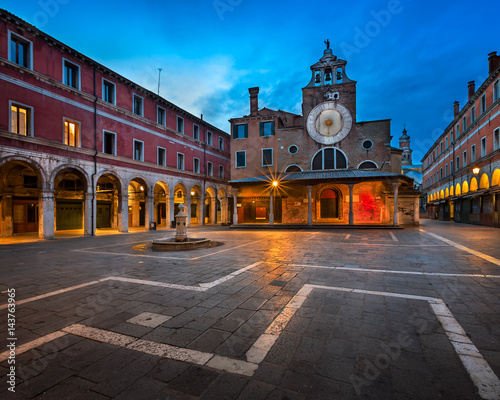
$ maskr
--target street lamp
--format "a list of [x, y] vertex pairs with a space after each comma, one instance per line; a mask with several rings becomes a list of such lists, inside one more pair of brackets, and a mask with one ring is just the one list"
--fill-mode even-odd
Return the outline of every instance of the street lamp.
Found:
[[474, 166], [476, 167], [473, 167], [472, 171], [474, 175], [478, 175], [480, 171], [480, 168], [478, 166]]
[[272, 183], [273, 186], [276, 187], [278, 186], [278, 181], [274, 180]]

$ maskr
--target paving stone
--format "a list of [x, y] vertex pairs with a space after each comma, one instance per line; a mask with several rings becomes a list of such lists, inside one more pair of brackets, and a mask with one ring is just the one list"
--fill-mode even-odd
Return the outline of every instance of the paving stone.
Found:
[[248, 383], [249, 379], [245, 377], [232, 374], [222, 373], [215, 381], [205, 393], [201, 396], [200, 400], [232, 400], [237, 398], [239, 394], [242, 390], [244, 386]]
[[147, 377], [144, 377], [139, 379], [117, 396], [113, 399], [120, 400], [125, 400], [148, 399], [153, 398], [157, 396], [162, 390], [166, 388], [167, 384], [158, 380]]
[[196, 366], [191, 366], [184, 372], [169, 384], [168, 388], [189, 395], [200, 396], [218, 377], [220, 373], [208, 368]]
[[223, 342], [230, 336], [230, 332], [213, 329], [208, 329], [197, 338], [189, 344], [189, 348], [205, 352], [212, 352]]
[[36, 400], [64, 399], [81, 400], [102, 400], [109, 399], [109, 397], [99, 394], [93, 391], [94, 383], [81, 378], [72, 376], [66, 379], [59, 384], [53, 387], [36, 397]]

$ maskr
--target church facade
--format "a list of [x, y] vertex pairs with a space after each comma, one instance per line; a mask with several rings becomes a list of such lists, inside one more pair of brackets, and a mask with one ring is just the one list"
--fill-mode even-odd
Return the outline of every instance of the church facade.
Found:
[[322, 58], [311, 67], [311, 81], [303, 88], [302, 115], [258, 107], [258, 88], [250, 88], [250, 115], [231, 119], [231, 182], [234, 199], [233, 221], [238, 224], [259, 223], [265, 224], [332, 225], [385, 225], [418, 224], [418, 192], [414, 190], [413, 179], [401, 174], [403, 150], [391, 147], [390, 120], [358, 122], [356, 118], [356, 82], [348, 78], [345, 71], [346, 61], [336, 58], [328, 42]]

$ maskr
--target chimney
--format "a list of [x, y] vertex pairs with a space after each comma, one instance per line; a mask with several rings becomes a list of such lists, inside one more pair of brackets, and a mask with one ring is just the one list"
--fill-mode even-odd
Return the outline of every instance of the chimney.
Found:
[[456, 100], [453, 104], [454, 118], [456, 118], [459, 113], [459, 102], [457, 101]]
[[257, 116], [258, 114], [258, 99], [259, 87], [252, 87], [254, 88], [249, 88], [250, 100], [250, 116]]
[[488, 54], [489, 66], [489, 75], [491, 75], [496, 68], [497, 68], [500, 63], [500, 56], [497, 56], [497, 52], [496, 51]]
[[469, 82], [468, 83], [468, 98], [469, 100], [474, 96], [475, 92], [475, 81], [471, 81]]

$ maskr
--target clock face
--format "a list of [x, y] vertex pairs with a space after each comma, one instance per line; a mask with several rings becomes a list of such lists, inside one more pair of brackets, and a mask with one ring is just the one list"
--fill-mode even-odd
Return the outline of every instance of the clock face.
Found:
[[338, 102], [324, 102], [312, 109], [307, 119], [307, 129], [310, 136], [317, 142], [329, 145], [339, 142], [347, 136], [352, 126], [352, 117], [348, 109]]

